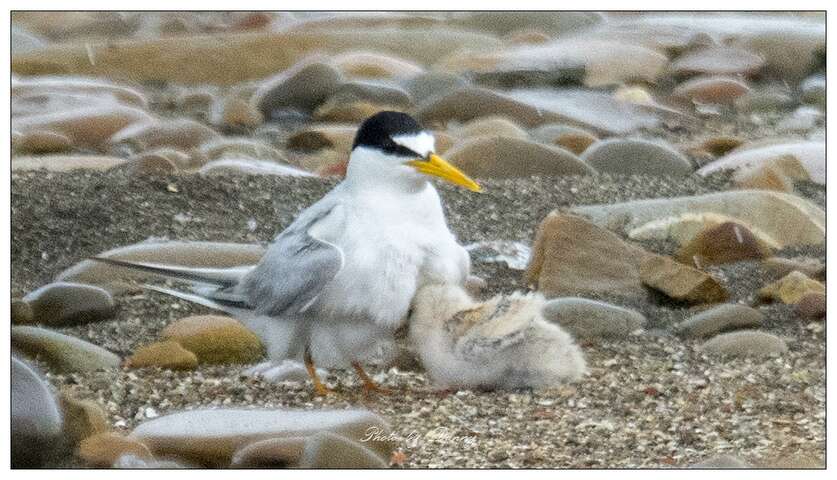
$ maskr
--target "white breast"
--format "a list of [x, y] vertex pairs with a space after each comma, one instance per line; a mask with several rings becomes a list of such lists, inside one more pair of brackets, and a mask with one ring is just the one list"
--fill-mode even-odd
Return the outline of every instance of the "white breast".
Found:
[[458, 244], [446, 225], [437, 192], [429, 184], [427, 189], [419, 194], [409, 196], [388, 194], [384, 192], [367, 192], [346, 204], [347, 226], [342, 236], [334, 242], [344, 250], [345, 266], [326, 288], [319, 298], [319, 313], [333, 317], [335, 321], [348, 316], [357, 320], [365, 319], [385, 328], [395, 329], [404, 323], [417, 287], [425, 283], [463, 283], [468, 274], [469, 264], [467, 252]]

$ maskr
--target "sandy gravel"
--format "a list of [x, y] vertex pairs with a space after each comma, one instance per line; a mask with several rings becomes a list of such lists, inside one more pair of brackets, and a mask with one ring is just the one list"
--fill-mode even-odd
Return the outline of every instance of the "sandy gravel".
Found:
[[[590, 342], [582, 344], [592, 373], [579, 384], [543, 391], [434, 393], [421, 371], [379, 371], [378, 380], [400, 392], [394, 396], [365, 398], [350, 372], [332, 372], [327, 381], [340, 392], [325, 399], [314, 397], [308, 385], [293, 383], [275, 385], [240, 377], [241, 366], [202, 367], [192, 372], [129, 370], [63, 375], [47, 372], [52, 384], [101, 403], [118, 429], [128, 431], [151, 409], [152, 414], [211, 405], [309, 408], [364, 406], [388, 417], [403, 440], [406, 467], [682, 467], [716, 454], [735, 454], [757, 466], [817, 466], [823, 462], [825, 430], [825, 324], [800, 322], [786, 306], [766, 307], [766, 330], [786, 337], [791, 351], [782, 357], [764, 362], [710, 360], [696, 351], [696, 343], [667, 335], [667, 328], [686, 317], [690, 309], [663, 303], [629, 303], [613, 297], [615, 302], [638, 309], [649, 317], [649, 332], [620, 342]], [[317, 179], [250, 177], [131, 177], [121, 173], [49, 173], [12, 174], [12, 245], [11, 284], [14, 297], [50, 281], [58, 272], [90, 254], [151, 238], [267, 242], [303, 208], [328, 191], [334, 181]], [[728, 188], [726, 177], [675, 179], [596, 176], [590, 177], [489, 181], [482, 196], [441, 186], [452, 228], [463, 242], [506, 238], [529, 243], [540, 220], [552, 209], [572, 205], [705, 193]], [[207, 310], [155, 294], [133, 294], [119, 297], [117, 317], [109, 322], [61, 329], [124, 355], [152, 339], [170, 321]], [[769, 279], [753, 261], [718, 268], [736, 300], [746, 300]], [[477, 263], [474, 272], [488, 280], [488, 293], [521, 289], [521, 273], [498, 265]], [[825, 188], [807, 185], [800, 190], [817, 204], [824, 205]], [[806, 254], [824, 261], [824, 247], [783, 252], [788, 255]], [[662, 253], [671, 246], [658, 243], [644, 246]], [[75, 465], [75, 460], [61, 460], [56, 465]]]

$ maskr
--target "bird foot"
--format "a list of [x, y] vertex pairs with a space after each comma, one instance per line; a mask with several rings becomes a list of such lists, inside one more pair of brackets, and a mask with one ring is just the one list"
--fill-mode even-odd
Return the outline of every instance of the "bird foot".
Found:
[[394, 391], [378, 385], [364, 370], [359, 362], [353, 362], [352, 365], [363, 384], [362, 387], [365, 395], [380, 394], [388, 395], [394, 393]]
[[364, 382], [362, 388], [365, 395], [379, 394], [380, 395], [391, 395], [395, 393], [395, 391], [379, 385], [373, 382], [368, 383]]
[[315, 381], [314, 384], [314, 389], [315, 395], [324, 397], [334, 392], [335, 391], [327, 387], [321, 382]]

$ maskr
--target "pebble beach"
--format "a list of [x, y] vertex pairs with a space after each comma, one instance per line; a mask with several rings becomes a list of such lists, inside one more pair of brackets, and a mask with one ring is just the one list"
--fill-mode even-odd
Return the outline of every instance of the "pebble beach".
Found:
[[[130, 13], [97, 17], [75, 12], [13, 14], [12, 70], [11, 240], [13, 465], [58, 468], [328, 467], [371, 468], [825, 468], [825, 121], [824, 16], [812, 14], [613, 13], [559, 12], [534, 16], [526, 13]], [[481, 182], [482, 194], [436, 182], [451, 230], [471, 250], [472, 274], [484, 280], [475, 298], [537, 290], [549, 300], [543, 316], [571, 332], [584, 353], [589, 371], [581, 380], [544, 389], [438, 391], [402, 334], [397, 361], [367, 370], [394, 395], [365, 395], [353, 371], [327, 370], [323, 378], [336, 392], [321, 398], [295, 369], [277, 381], [245, 375], [245, 370], [265, 359], [259, 339], [240, 324], [200, 306], [140, 288], [162, 280], [127, 276], [123, 270], [84, 263], [90, 255], [223, 268], [257, 261], [266, 245], [303, 210], [340, 182], [357, 124], [377, 110], [405, 110], [434, 131], [439, 154]], [[42, 455], [15, 454], [15, 445], [41, 451]], [[180, 70], [169, 63], [191, 58]]]

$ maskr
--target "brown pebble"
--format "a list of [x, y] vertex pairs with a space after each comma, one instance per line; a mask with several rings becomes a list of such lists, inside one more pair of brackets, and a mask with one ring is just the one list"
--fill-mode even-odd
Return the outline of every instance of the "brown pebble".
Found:
[[79, 457], [84, 460], [87, 465], [95, 467], [109, 467], [121, 456], [127, 454], [133, 455], [141, 459], [149, 460], [154, 459], [148, 447], [136, 440], [111, 432], [106, 432], [91, 436], [81, 441], [78, 452]]
[[723, 77], [700, 77], [685, 82], [677, 86], [671, 94], [675, 97], [690, 100], [697, 103], [716, 104], [733, 104], [736, 99], [747, 93], [750, 89], [747, 85], [738, 79]]
[[801, 272], [814, 279], [821, 280], [825, 280], [825, 265], [817, 259], [808, 257], [791, 258], [773, 257], [762, 261], [762, 268], [769, 274], [771, 278], [778, 278], [783, 277], [796, 270]]
[[640, 276], [643, 283], [648, 286], [663, 293], [672, 299], [694, 303], [717, 303], [725, 301], [729, 298], [729, 294], [723, 286], [710, 275], [697, 269], [681, 264], [666, 256], [657, 255], [649, 258], [640, 265]]
[[737, 137], [727, 136], [718, 136], [705, 140], [700, 146], [701, 149], [706, 151], [717, 157], [723, 156], [739, 146], [743, 143], [743, 140]]
[[61, 391], [61, 404], [64, 417], [64, 432], [65, 436], [72, 445], [76, 445], [83, 440], [94, 435], [106, 432], [110, 430], [110, 425], [104, 411], [96, 402], [89, 400], [82, 400], [74, 398], [67, 392]]
[[821, 283], [808, 277], [803, 273], [798, 271], [794, 271], [780, 279], [767, 285], [758, 291], [758, 296], [760, 300], [769, 301], [780, 301], [786, 304], [797, 304], [806, 296], [812, 294], [825, 294], [825, 286]]
[[800, 317], [808, 319], [815, 319], [820, 320], [825, 318], [826, 312], [826, 295], [822, 293], [812, 293], [804, 296], [796, 305], [796, 312]]
[[579, 132], [569, 131], [558, 136], [553, 142], [557, 145], [563, 147], [572, 152], [578, 155], [580, 155], [593, 143], [597, 140], [595, 136]]
[[127, 166], [133, 174], [169, 174], [177, 171], [178, 169], [175, 163], [165, 156], [158, 153], [150, 152], [152, 153], [143, 153], [136, 156]]
[[221, 364], [232, 363], [247, 363], [259, 360], [263, 354], [263, 348], [260, 340], [255, 334], [235, 319], [218, 315], [202, 315], [183, 318], [169, 325], [162, 331], [161, 336], [166, 339], [175, 341], [194, 354], [201, 363]]
[[61, 152], [66, 151], [72, 148], [72, 140], [66, 135], [57, 132], [42, 130], [28, 132], [18, 137], [13, 143], [14, 150], [18, 153], [30, 153], [35, 154]]
[[229, 97], [224, 102], [222, 109], [222, 121], [224, 125], [229, 126], [255, 127], [263, 123], [263, 115], [252, 105], [248, 102], [240, 98], [234, 97]]
[[176, 341], [164, 341], [154, 343], [138, 348], [126, 361], [126, 366], [130, 368], [157, 367], [179, 370], [187, 370], [197, 368], [198, 360], [194, 353], [185, 349]]
[[678, 251], [675, 257], [680, 262], [700, 268], [704, 265], [730, 263], [744, 260], [765, 258], [771, 255], [771, 248], [757, 237], [745, 226], [734, 222], [725, 222], [720, 225], [708, 228], [699, 233]]

